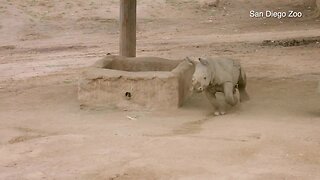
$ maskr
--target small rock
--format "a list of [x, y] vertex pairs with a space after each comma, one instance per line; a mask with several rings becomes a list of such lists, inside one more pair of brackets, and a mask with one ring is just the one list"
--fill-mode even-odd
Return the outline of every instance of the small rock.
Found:
[[137, 118], [135, 117], [127, 116], [128, 119], [133, 120], [137, 120]]

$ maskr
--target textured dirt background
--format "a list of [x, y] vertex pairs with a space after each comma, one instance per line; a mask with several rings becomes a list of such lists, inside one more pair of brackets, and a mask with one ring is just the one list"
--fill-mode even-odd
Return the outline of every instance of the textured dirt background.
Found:
[[[251, 100], [231, 110], [228, 115], [213, 118], [211, 107], [202, 95], [194, 95], [179, 111], [165, 112], [133, 112], [92, 109], [80, 109], [77, 99], [77, 78], [81, 69], [93, 63], [108, 53], [117, 54], [118, 48], [118, 0], [99, 1], [71, 0], [67, 1], [57, 0], [0, 0], [0, 179], [253, 179], [320, 179], [320, 95], [315, 92], [320, 74], [320, 41], [292, 46], [284, 47], [274, 43], [264, 44], [265, 40], [278, 40], [284, 42], [291, 42], [296, 39], [320, 39], [320, 22], [312, 1], [285, 0], [280, 2], [273, 0], [266, 1], [244, 0], [221, 0], [217, 8], [207, 0], [138, 0], [138, 56], [156, 56], [176, 59], [188, 56], [226, 56], [240, 59], [248, 74]], [[267, 10], [281, 11], [291, 9], [303, 12], [305, 16], [300, 19], [249, 19], [249, 10]]]

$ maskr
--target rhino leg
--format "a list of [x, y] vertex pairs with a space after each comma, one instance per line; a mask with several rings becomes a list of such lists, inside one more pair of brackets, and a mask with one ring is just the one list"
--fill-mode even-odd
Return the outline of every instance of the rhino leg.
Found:
[[214, 108], [214, 113], [216, 116], [220, 115], [224, 115], [225, 113], [225, 111], [220, 109], [222, 108], [221, 107], [219, 103], [216, 98], [215, 93], [217, 93], [211, 90], [210, 91], [206, 90], [205, 93], [209, 101], [212, 105]]
[[239, 85], [240, 99], [241, 102], [248, 101], [250, 99], [248, 94], [246, 90], [247, 81], [245, 72], [244, 71], [241, 67], [240, 69], [240, 73], [238, 85]]
[[234, 86], [232, 82], [227, 82], [223, 84], [223, 89], [225, 97], [226, 102], [230, 105], [233, 106], [234, 106], [238, 103], [239, 99], [239, 93], [237, 93], [237, 89], [235, 92], [234, 87]]

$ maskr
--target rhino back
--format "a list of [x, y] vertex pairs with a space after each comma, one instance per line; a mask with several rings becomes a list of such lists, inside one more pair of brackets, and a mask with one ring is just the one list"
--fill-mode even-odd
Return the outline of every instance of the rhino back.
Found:
[[211, 71], [213, 71], [215, 75], [212, 83], [215, 85], [220, 85], [226, 82], [232, 82], [236, 84], [237, 83], [240, 71], [239, 72], [236, 70], [238, 65], [240, 69], [240, 67], [239, 63], [232, 59], [228, 58], [210, 58], [212, 59], [208, 59]]

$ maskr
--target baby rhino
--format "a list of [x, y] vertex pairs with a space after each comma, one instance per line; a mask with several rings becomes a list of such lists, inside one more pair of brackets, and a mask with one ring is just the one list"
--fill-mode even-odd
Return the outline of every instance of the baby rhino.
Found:
[[199, 62], [195, 62], [191, 60], [187, 57], [188, 61], [195, 65], [195, 71], [193, 75], [192, 82], [192, 90], [199, 93], [204, 92], [212, 105], [214, 106], [215, 110], [214, 115], [221, 115], [225, 114], [225, 110], [218, 102], [216, 98], [216, 93], [221, 91], [224, 95], [226, 103], [234, 107], [239, 101], [245, 101], [250, 99], [246, 91], [246, 75], [239, 62], [235, 60], [226, 58], [199, 58]]

